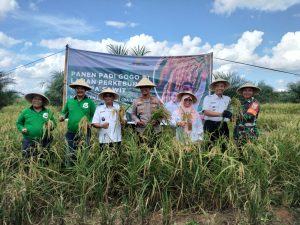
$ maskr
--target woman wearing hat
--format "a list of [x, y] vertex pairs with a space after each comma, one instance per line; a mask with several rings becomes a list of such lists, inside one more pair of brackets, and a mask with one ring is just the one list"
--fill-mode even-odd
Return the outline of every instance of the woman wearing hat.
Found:
[[[210, 144], [216, 142], [219, 137], [223, 136], [229, 139], [229, 131], [227, 123], [232, 116], [232, 114], [228, 107], [230, 103], [230, 97], [223, 95], [224, 91], [229, 88], [230, 84], [227, 80], [221, 79], [217, 79], [210, 84], [210, 90], [214, 92], [214, 94], [206, 96], [203, 103], [203, 111], [205, 116], [204, 119], [205, 120], [204, 125], [204, 131], [208, 133], [210, 140]], [[224, 150], [225, 146], [222, 144], [222, 149]]]
[[172, 126], [176, 126], [176, 136], [177, 140], [184, 142], [189, 141], [196, 142], [202, 140], [203, 132], [203, 128], [201, 119], [199, 113], [194, 109], [193, 104], [197, 102], [197, 98], [196, 97], [193, 93], [188, 91], [183, 91], [185, 92], [180, 92], [177, 96], [177, 97], [180, 102], [180, 106], [174, 111], [172, 115], [171, 124]]
[[256, 123], [260, 109], [259, 103], [254, 99], [254, 95], [258, 94], [260, 92], [260, 88], [250, 83], [246, 83], [237, 89], [238, 94], [243, 96], [244, 100], [241, 105], [240, 111], [238, 116], [237, 118], [236, 125], [234, 131], [234, 135], [235, 139], [238, 143], [239, 144], [243, 144], [252, 140], [257, 139], [259, 132], [256, 126]]
[[106, 146], [112, 147], [116, 147], [119, 152], [122, 137], [121, 132], [121, 124], [120, 120], [119, 115], [120, 106], [113, 101], [119, 98], [118, 94], [110, 88], [106, 88], [99, 94], [99, 98], [104, 101], [104, 105], [97, 106], [95, 113], [93, 117], [92, 124], [94, 127], [99, 129], [99, 139], [101, 151]]
[[[144, 77], [136, 84], [135, 88], [139, 88], [141, 92], [141, 96], [136, 99], [134, 99], [133, 104], [131, 116], [136, 125], [136, 130], [139, 134], [143, 133], [146, 127], [146, 126], [150, 121], [152, 112], [153, 112], [162, 106], [162, 105], [158, 98], [154, 96], [151, 96], [151, 89], [156, 86], [156, 85], [151, 82], [148, 78]], [[158, 121], [154, 126], [154, 132], [157, 133], [160, 131], [160, 124]]]
[[[62, 110], [60, 118], [61, 122], [68, 118], [68, 125], [67, 132], [65, 136], [69, 147], [73, 154], [72, 157], [75, 158], [74, 153], [78, 146], [80, 139], [78, 131], [79, 131], [79, 124], [81, 120], [85, 117], [90, 123], [92, 119], [96, 108], [94, 101], [86, 96], [86, 92], [92, 89], [83, 79], [79, 79], [69, 85], [69, 86], [75, 90], [76, 96], [72, 99], [68, 99]], [[91, 134], [90, 128], [88, 127], [86, 137], [86, 144], [89, 145]]]
[[43, 147], [50, 148], [50, 145], [52, 138], [50, 133], [48, 133], [56, 127], [57, 123], [53, 115], [53, 112], [45, 107], [49, 104], [49, 99], [42, 94], [38, 93], [29, 93], [24, 96], [26, 100], [31, 103], [30, 107], [23, 110], [19, 116], [16, 122], [17, 129], [23, 134], [22, 147], [22, 154], [25, 159], [27, 159], [32, 156], [36, 156], [36, 150], [39, 143]]

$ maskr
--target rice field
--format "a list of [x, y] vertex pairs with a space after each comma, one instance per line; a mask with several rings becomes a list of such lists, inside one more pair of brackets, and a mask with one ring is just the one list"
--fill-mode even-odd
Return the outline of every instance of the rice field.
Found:
[[[228, 149], [222, 154], [220, 150], [221, 143], [208, 151], [203, 143], [196, 145], [182, 145], [174, 140], [174, 131], [169, 127], [164, 127], [162, 136], [155, 140], [150, 136], [148, 141], [157, 142], [152, 148], [145, 144], [138, 146], [137, 137], [130, 126], [123, 129], [123, 141], [120, 155], [113, 149], [106, 149], [100, 153], [97, 136], [97, 129], [93, 130], [91, 147], [78, 150], [77, 155], [78, 159], [74, 166], [68, 166], [68, 152], [65, 145], [64, 136], [66, 124], [61, 122], [53, 132], [54, 138], [50, 152], [40, 151], [45, 157], [29, 163], [29, 168], [25, 168], [21, 155], [21, 135], [14, 126], [20, 111], [29, 104], [22, 101], [0, 110], [0, 224], [120, 224], [124, 225], [137, 224], [170, 224], [174, 225], [223, 224], [300, 224], [300, 104], [264, 104], [258, 121], [261, 135], [257, 143], [247, 145], [239, 149], [231, 142], [227, 143]], [[57, 108], [52, 108], [58, 118], [59, 112]]]

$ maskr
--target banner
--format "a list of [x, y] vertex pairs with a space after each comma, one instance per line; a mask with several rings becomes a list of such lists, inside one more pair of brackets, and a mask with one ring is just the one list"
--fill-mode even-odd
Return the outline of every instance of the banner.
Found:
[[83, 79], [92, 87], [92, 91], [86, 92], [89, 96], [99, 102], [98, 95], [102, 89], [110, 87], [116, 91], [120, 96], [120, 101], [124, 103], [131, 104], [134, 98], [140, 96], [140, 90], [134, 87], [143, 76], [147, 76], [156, 86], [153, 90], [152, 94], [158, 97], [167, 107], [176, 104], [176, 94], [181, 91], [187, 90], [191, 91], [197, 96], [198, 100], [195, 107], [198, 111], [202, 111], [202, 105], [203, 99], [208, 93], [208, 86], [211, 82], [212, 67], [213, 59], [212, 53], [200, 55], [188, 56], [162, 57], [149, 57], [125, 56], [108, 54], [96, 52], [86, 51], [68, 48], [68, 52], [66, 86], [66, 98], [73, 98], [76, 92], [68, 86], [78, 79]]

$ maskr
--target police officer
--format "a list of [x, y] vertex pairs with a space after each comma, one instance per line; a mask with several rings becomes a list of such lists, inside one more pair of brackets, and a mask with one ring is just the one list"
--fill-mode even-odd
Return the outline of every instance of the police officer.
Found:
[[[221, 79], [217, 79], [209, 85], [210, 90], [214, 92], [214, 94], [206, 96], [203, 103], [203, 112], [205, 116], [204, 119], [204, 130], [209, 136], [209, 146], [214, 143], [222, 136], [229, 139], [229, 131], [227, 123], [232, 116], [232, 111], [229, 107], [230, 101], [230, 97], [223, 95], [224, 91], [229, 88], [230, 84], [227, 80]], [[222, 150], [225, 151], [225, 146], [222, 144]]]
[[[144, 77], [136, 84], [135, 88], [139, 88], [141, 93], [141, 96], [135, 99], [134, 98], [131, 116], [136, 125], [136, 130], [140, 136], [142, 135], [145, 130], [146, 126], [151, 120], [152, 113], [160, 107], [162, 106], [162, 105], [158, 98], [154, 96], [151, 96], [151, 89], [156, 86], [156, 85], [151, 82], [148, 78]], [[153, 127], [154, 134], [157, 134], [161, 130], [159, 121], [158, 120], [155, 124], [151, 124]]]

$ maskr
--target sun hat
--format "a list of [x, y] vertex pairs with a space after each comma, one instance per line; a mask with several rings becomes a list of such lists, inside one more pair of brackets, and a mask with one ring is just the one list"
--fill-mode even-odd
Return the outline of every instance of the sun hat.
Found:
[[119, 96], [115, 91], [110, 88], [105, 88], [107, 89], [103, 89], [101, 93], [98, 95], [101, 100], [103, 100], [103, 95], [107, 93], [113, 94], [114, 96], [114, 100], [119, 98]]
[[91, 90], [92, 88], [86, 83], [84, 79], [78, 79], [73, 83], [69, 84], [69, 88], [70, 87], [74, 89], [77, 87], [75, 86], [81, 86], [85, 88], [87, 90]]
[[29, 93], [24, 96], [25, 98], [28, 102], [32, 103], [32, 99], [36, 96], [37, 96], [41, 97], [43, 101], [43, 105], [45, 106], [49, 104], [50, 102], [48, 98], [44, 95], [40, 93], [38, 93], [32, 92], [34, 93]]
[[190, 95], [192, 97], [193, 103], [196, 103], [197, 101], [197, 97], [190, 91], [183, 91], [177, 94], [177, 99], [180, 101], [184, 95]]
[[157, 86], [146, 77], [145, 76], [136, 84], [135, 88], [146, 87], [155, 87]]
[[229, 81], [228, 81], [224, 79], [219, 78], [215, 80], [209, 85], [209, 89], [212, 91], [214, 91], [214, 87], [217, 83], [221, 82], [225, 84], [225, 90], [229, 88], [230, 86], [230, 85]]
[[244, 88], [252, 88], [254, 93], [254, 95], [259, 93], [261, 90], [261, 89], [253, 84], [248, 82], [248, 83], [243, 84], [242, 86], [237, 89], [237, 93], [241, 95], [242, 95], [242, 92]]

